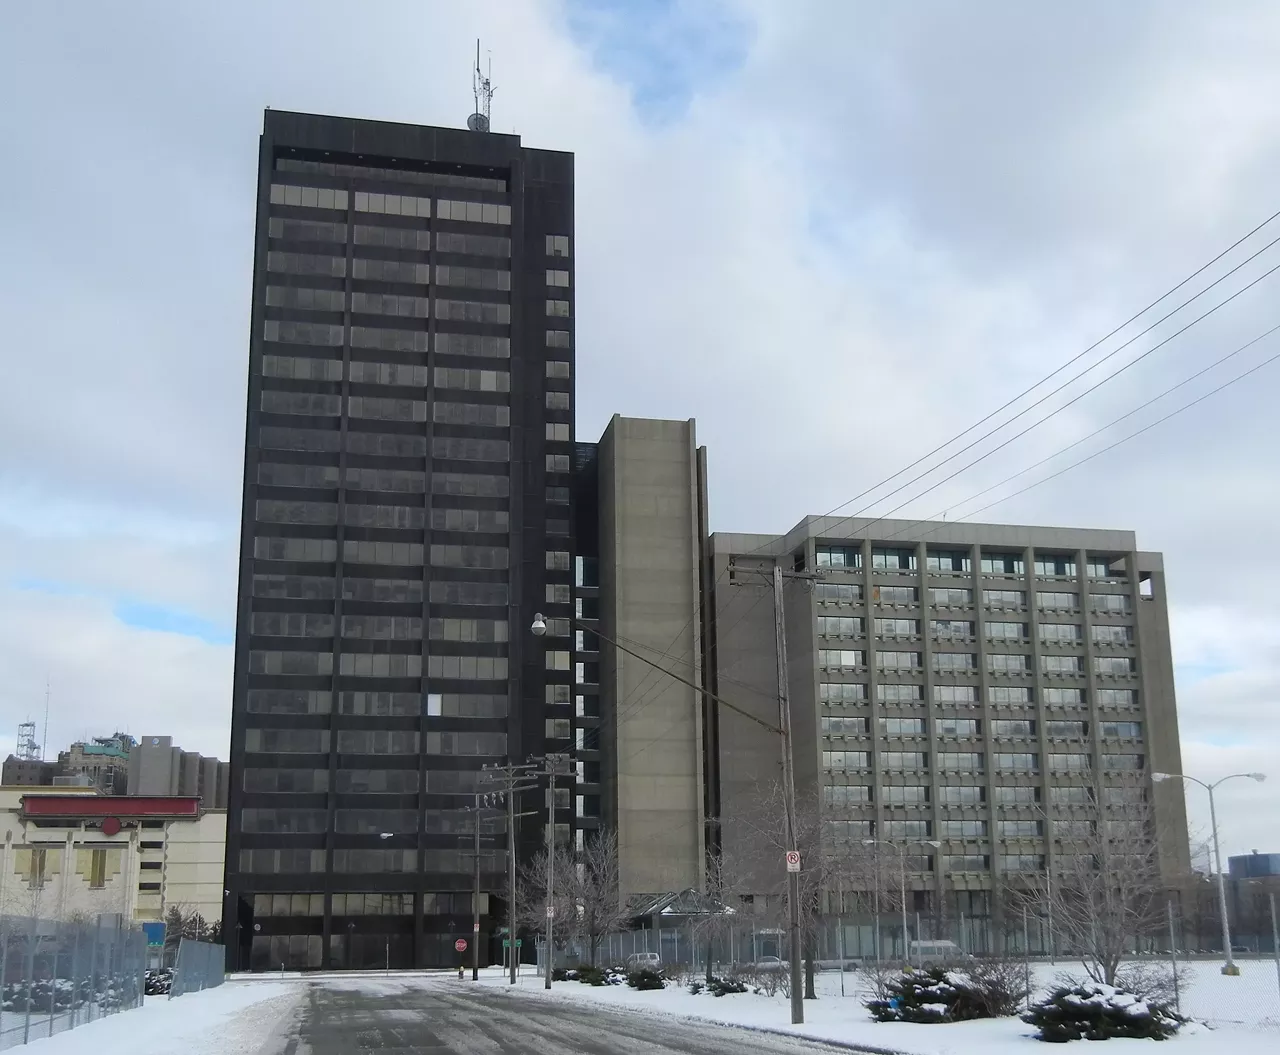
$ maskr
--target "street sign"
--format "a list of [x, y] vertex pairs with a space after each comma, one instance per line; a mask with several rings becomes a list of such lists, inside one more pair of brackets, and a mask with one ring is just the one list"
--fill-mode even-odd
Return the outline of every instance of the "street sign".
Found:
[[480, 929], [480, 924], [477, 922], [473, 922], [473, 933], [479, 934]]
[[799, 851], [787, 851], [785, 856], [786, 860], [786, 871], [789, 873], [798, 873], [801, 869], [801, 859]]
[[463, 938], [460, 938], [455, 941], [454, 947], [457, 952], [465, 952], [468, 946], [467, 940]]
[[555, 907], [552, 905], [548, 905], [546, 909], [546, 915], [548, 919], [554, 918], [555, 914]]
[[[503, 939], [503, 948], [510, 948], [511, 943], [509, 939]], [[516, 939], [516, 947], [521, 948], [523, 943], [523, 939]]]
[[165, 944], [165, 938], [166, 926], [164, 922], [149, 922], [142, 923], [142, 928], [146, 938], [146, 943], [149, 948], [163, 947]]

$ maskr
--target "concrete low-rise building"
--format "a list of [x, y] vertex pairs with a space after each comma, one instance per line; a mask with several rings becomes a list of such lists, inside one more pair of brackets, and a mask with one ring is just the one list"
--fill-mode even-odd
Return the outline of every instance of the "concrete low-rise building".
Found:
[[[716, 534], [710, 538], [716, 688], [767, 723], [777, 717], [774, 610], [767, 596], [775, 562], [800, 580], [786, 583], [784, 608], [797, 794], [827, 858], [867, 857], [866, 843], [887, 849], [890, 867], [903, 855], [910, 912], [937, 919], [999, 920], [1000, 890], [1082, 855], [1098, 824], [1152, 847], [1162, 883], [1174, 890], [1190, 872], [1186, 820], [1181, 788], [1152, 782], [1151, 773], [1181, 771], [1164, 572], [1160, 554], [1141, 551], [1129, 531], [814, 517], [781, 536]], [[722, 718], [716, 729], [722, 849], [729, 860], [752, 860], [760, 832], [751, 815], [761, 790], [779, 781], [779, 738], [756, 722]], [[849, 935], [850, 955], [863, 955], [870, 930]]]
[[199, 800], [191, 796], [105, 796], [93, 788], [0, 788], [0, 913], [60, 920], [114, 913], [134, 922], [160, 921], [175, 906], [186, 915], [199, 914], [212, 924], [221, 918], [226, 811], [202, 810]]
[[229, 763], [196, 752], [186, 751], [175, 745], [171, 736], [143, 736], [129, 751], [127, 793], [131, 795], [154, 796], [199, 796], [204, 808], [226, 810], [229, 784]]

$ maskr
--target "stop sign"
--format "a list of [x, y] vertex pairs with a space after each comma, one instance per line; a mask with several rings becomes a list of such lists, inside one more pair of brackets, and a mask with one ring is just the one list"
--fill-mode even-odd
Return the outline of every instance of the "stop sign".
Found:
[[455, 950], [459, 952], [465, 952], [468, 946], [466, 939], [460, 938], [455, 941]]

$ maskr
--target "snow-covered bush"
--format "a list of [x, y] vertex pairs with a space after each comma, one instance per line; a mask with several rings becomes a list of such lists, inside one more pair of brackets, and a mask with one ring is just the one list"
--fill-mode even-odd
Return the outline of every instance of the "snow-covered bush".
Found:
[[742, 980], [735, 978], [728, 978], [714, 977], [709, 987], [714, 996], [721, 997], [731, 994], [741, 994], [748, 992], [748, 987]]
[[1141, 1000], [1135, 995], [1102, 983], [1088, 982], [1069, 987], [1058, 987], [1046, 998], [1030, 1007], [1022, 1017], [1024, 1021], [1039, 1028], [1038, 1039], [1049, 1042], [1064, 1042], [1074, 1040], [1104, 1040], [1116, 1037], [1161, 1040], [1172, 1038], [1184, 1021], [1165, 1005]]
[[629, 987], [639, 990], [656, 990], [665, 988], [665, 981], [661, 972], [645, 968], [632, 970], [627, 976], [626, 982]]
[[1025, 988], [1018, 983], [1004, 965], [996, 964], [976, 964], [966, 969], [930, 968], [905, 970], [881, 981], [881, 994], [864, 1004], [877, 1021], [899, 1021], [917, 1023], [941, 1023], [1014, 1015], [1025, 996]]
[[168, 994], [172, 988], [174, 972], [174, 968], [159, 968], [145, 970], [144, 994], [148, 996]]

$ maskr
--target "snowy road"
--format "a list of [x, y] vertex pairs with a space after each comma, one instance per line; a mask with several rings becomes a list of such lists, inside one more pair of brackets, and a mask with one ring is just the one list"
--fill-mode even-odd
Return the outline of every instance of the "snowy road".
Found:
[[550, 1002], [500, 990], [466, 993], [435, 987], [397, 985], [394, 981], [375, 986], [316, 983], [312, 983], [298, 1022], [283, 1048], [260, 1055], [362, 1055], [373, 1052], [392, 1052], [403, 1055], [641, 1055], [846, 1055], [849, 1049], [700, 1022], [601, 1009], [568, 1002]]

